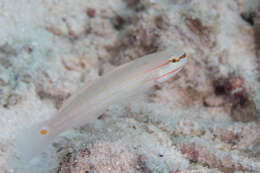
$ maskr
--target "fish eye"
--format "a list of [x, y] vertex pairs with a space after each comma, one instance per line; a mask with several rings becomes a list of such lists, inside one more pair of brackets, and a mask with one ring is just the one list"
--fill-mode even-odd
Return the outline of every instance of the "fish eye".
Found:
[[169, 59], [169, 62], [174, 63], [176, 62], [176, 58], [174, 56], [170, 56], [172, 57]]
[[184, 54], [178, 57], [177, 58], [172, 56], [170, 60], [169, 61], [173, 63], [179, 62], [180, 60], [186, 57], [186, 56], [185, 52]]
[[171, 57], [171, 59], [169, 60], [171, 63], [175, 63], [179, 61], [180, 59], [179, 58]]
[[177, 59], [172, 59], [171, 62], [173, 63], [177, 62]]

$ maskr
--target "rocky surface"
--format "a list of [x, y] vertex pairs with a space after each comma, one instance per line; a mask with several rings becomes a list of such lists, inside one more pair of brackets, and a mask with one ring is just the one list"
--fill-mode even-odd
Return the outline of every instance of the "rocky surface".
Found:
[[[86, 172], [105, 173], [109, 172], [150, 173], [233, 172], [258, 172], [260, 168], [260, 127], [259, 118], [260, 102], [258, 61], [256, 53], [253, 27], [241, 17], [245, 1], [241, 0], [220, 1], [194, 0], [114, 0], [102, 1], [58, 0], [54, 1], [28, 0], [1, 0], [0, 5], [1, 10], [0, 17], [1, 28], [0, 33], [0, 128], [3, 133], [0, 134], [0, 172], [43, 172], [76, 173]], [[188, 58], [188, 64], [178, 76], [165, 83], [155, 86], [145, 94], [145, 98], [132, 100], [129, 105], [112, 105], [96, 122], [70, 131], [57, 139], [50, 149], [41, 155], [41, 165], [27, 167], [17, 161], [16, 153], [12, 152], [15, 135], [19, 129], [49, 118], [62, 104], [62, 102], [75, 92], [79, 87], [98, 78], [120, 65], [152, 52], [163, 49], [169, 46], [173, 46], [184, 51]], [[8, 168], [7, 157], [16, 163], [14, 168]]]

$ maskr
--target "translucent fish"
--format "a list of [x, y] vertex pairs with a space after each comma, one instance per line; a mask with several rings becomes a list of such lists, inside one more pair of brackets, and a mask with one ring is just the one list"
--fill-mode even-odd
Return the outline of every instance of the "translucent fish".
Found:
[[110, 105], [119, 103], [125, 99], [135, 95], [144, 91], [155, 84], [157, 82], [163, 82], [175, 75], [183, 68], [186, 62], [186, 55], [182, 52], [177, 51], [173, 49], [167, 49], [167, 50], [147, 55], [126, 64], [120, 66], [116, 69], [93, 82], [92, 84], [85, 88], [80, 89], [66, 101], [58, 112], [48, 120], [39, 124], [37, 124], [32, 127], [22, 130], [18, 135], [16, 139], [16, 148], [20, 155], [21, 159], [29, 160], [38, 155], [60, 134], [74, 127], [78, 127], [96, 120], [98, 116], [104, 112], [106, 108]]

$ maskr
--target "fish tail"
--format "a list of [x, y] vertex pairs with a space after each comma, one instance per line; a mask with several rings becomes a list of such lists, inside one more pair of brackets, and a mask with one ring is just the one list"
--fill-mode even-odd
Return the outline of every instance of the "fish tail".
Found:
[[51, 142], [53, 138], [53, 137], [50, 133], [46, 133], [48, 132], [47, 129], [43, 129], [41, 125], [35, 125], [31, 127], [23, 129], [17, 133], [17, 135], [15, 141], [15, 149], [18, 156], [21, 160], [28, 161], [32, 160], [33, 158], [37, 156], [47, 148], [47, 147]]

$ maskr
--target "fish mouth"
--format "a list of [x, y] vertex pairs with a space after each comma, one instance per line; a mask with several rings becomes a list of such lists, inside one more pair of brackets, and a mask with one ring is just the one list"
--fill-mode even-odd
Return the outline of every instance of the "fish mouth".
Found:
[[183, 69], [185, 65], [183, 65], [179, 66], [179, 67], [172, 70], [163, 74], [162, 74], [159, 76], [154, 77], [145, 81], [146, 82], [154, 81], [158, 81], [163, 78], [167, 77], [167, 76], [179, 71]]
[[181, 66], [173, 70], [163, 74], [153, 79], [153, 80], [157, 81], [171, 74], [179, 71], [183, 69], [184, 67], [184, 65], [181, 65]]

